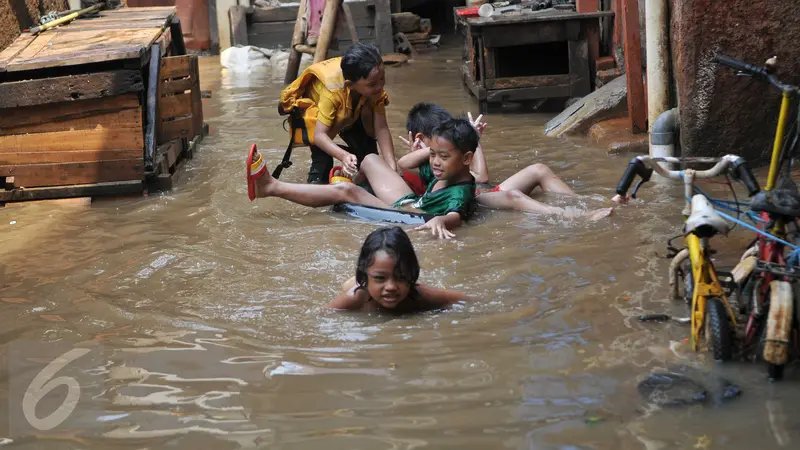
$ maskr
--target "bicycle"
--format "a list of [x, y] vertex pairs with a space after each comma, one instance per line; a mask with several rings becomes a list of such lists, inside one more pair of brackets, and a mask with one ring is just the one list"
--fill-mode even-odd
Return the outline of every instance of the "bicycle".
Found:
[[[668, 179], [684, 181], [686, 201], [682, 212], [685, 219], [682, 232], [687, 248], [676, 254], [670, 266], [670, 282], [675, 293], [675, 280], [681, 276], [678, 268], [683, 260], [688, 258], [691, 264], [691, 270], [687, 276], [692, 276], [692, 298], [690, 307], [691, 343], [693, 350], [697, 351], [701, 336], [705, 334], [706, 344], [716, 361], [732, 360], [734, 331], [736, 319], [711, 258], [710, 239], [718, 234], [727, 235], [729, 228], [728, 224], [715, 210], [708, 199], [702, 194], [694, 194], [694, 180], [717, 177], [728, 168], [734, 179], [741, 181], [746, 186], [750, 197], [761, 190], [743, 158], [735, 155], [727, 155], [721, 158], [688, 158], [637, 156], [629, 164], [616, 189], [618, 196], [627, 197], [627, 191], [637, 175], [642, 179], [633, 189], [631, 197], [636, 199], [636, 193], [643, 183], [649, 181], [653, 170]], [[658, 163], [676, 164], [687, 163], [716, 163], [712, 168], [705, 170], [671, 170]]]
[[[750, 209], [758, 214], [761, 233], [753, 246], [748, 249], [735, 269], [740, 273], [740, 305], [740, 311], [748, 317], [745, 329], [744, 348], [752, 348], [756, 339], [759, 351], [768, 365], [769, 377], [776, 380], [782, 378], [783, 368], [788, 361], [791, 341], [795, 341], [795, 352], [800, 348], [800, 340], [797, 335], [798, 329], [794, 313], [796, 309], [795, 298], [792, 285], [800, 278], [800, 271], [796, 266], [797, 254], [792, 258], [786, 258], [787, 247], [795, 247], [786, 241], [788, 234], [788, 225], [800, 217], [800, 195], [791, 178], [791, 159], [797, 148], [800, 125], [800, 114], [785, 140], [786, 128], [790, 121], [789, 110], [793, 99], [800, 91], [799, 87], [780, 82], [773, 73], [776, 62], [773, 57], [762, 67], [750, 64], [719, 54], [713, 61], [735, 69], [740, 73], [768, 83], [782, 91], [782, 98], [770, 162], [769, 171], [765, 190], [751, 199]], [[779, 181], [778, 177], [785, 163], [786, 171]]]

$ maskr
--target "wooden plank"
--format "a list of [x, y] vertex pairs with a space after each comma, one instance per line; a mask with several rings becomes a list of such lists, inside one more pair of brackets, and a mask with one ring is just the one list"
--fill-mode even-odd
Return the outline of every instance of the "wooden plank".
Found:
[[0, 177], [15, 176], [15, 186], [28, 187], [57, 186], [134, 180], [142, 180], [144, 176], [144, 166], [141, 158], [93, 162], [22, 165], [0, 165]]
[[517, 24], [494, 27], [488, 27], [483, 29], [484, 45], [491, 48], [496, 47], [502, 47], [554, 42], [565, 41], [567, 40], [566, 28], [563, 22], [542, 22], [544, 23], [526, 24]]
[[198, 84], [198, 80], [192, 76], [188, 78], [181, 78], [169, 80], [163, 82], [161, 88], [162, 95], [170, 95], [182, 93], [193, 88], [194, 86]]
[[0, 129], [28, 126], [32, 126], [49, 123], [49, 122], [71, 120], [98, 114], [122, 111], [128, 109], [140, 109], [140, 102], [138, 94], [126, 94], [118, 96], [50, 104], [46, 109], [36, 106], [7, 109], [0, 109]]
[[188, 115], [192, 113], [192, 102], [191, 93], [185, 93], [176, 95], [161, 97], [159, 101], [159, 111], [161, 120], [169, 119], [174, 117]]
[[582, 97], [591, 93], [589, 62], [588, 45], [587, 40], [581, 40], [577, 41], [568, 41], [570, 74], [572, 77], [572, 90], [570, 95], [573, 97]]
[[86, 162], [108, 161], [113, 160], [142, 158], [143, 149], [119, 149], [115, 150], [89, 150], [62, 152], [55, 151], [41, 152], [26, 152], [0, 153], [0, 165], [23, 165], [38, 164], [61, 163]]
[[624, 49], [625, 67], [627, 87], [627, 100], [629, 117], [631, 122], [631, 130], [634, 134], [647, 132], [647, 112], [642, 74], [642, 59], [638, 4], [637, 0], [622, 0], [623, 6]]
[[18, 127], [0, 128], [0, 135], [10, 135], [32, 133], [42, 133], [64, 131], [71, 131], [101, 129], [111, 129], [130, 128], [142, 130], [142, 110], [138, 107], [134, 109], [126, 109], [119, 111], [114, 111], [90, 115], [82, 117], [63, 120], [54, 119], [40, 124], [22, 126]]
[[175, 166], [182, 149], [182, 140], [176, 139], [160, 145], [157, 150], [157, 160], [159, 161], [157, 169], [157, 173], [164, 174], [169, 174], [171, 169]]
[[176, 7], [174, 6], [137, 6], [135, 7], [131, 7], [114, 10], [101, 10], [98, 14], [102, 17], [122, 16], [140, 12], [153, 12], [165, 14], [175, 13]]
[[229, 17], [231, 29], [232, 45], [235, 46], [248, 46], [248, 34], [246, 16], [247, 10], [252, 8], [237, 5], [230, 8], [229, 13]]
[[485, 71], [486, 81], [484, 84], [488, 89], [491, 89], [488, 82], [496, 78], [496, 57], [494, 49], [487, 47], [483, 47], [483, 55]]
[[250, 15], [250, 21], [253, 23], [264, 23], [273, 22], [296, 21], [299, 6], [293, 5], [291, 6], [269, 7], [268, 8], [254, 7]]
[[141, 180], [128, 181], [52, 187], [44, 187], [24, 189], [17, 189], [6, 191], [0, 190], [0, 202], [15, 202], [77, 197], [93, 197], [107, 195], [124, 195], [140, 193], [143, 191], [143, 185]]
[[565, 98], [571, 95], [571, 85], [563, 85], [561, 86], [555, 86], [533, 87], [514, 89], [487, 91], [487, 101], [495, 103], [506, 101], [510, 101], [529, 100], [547, 98]]
[[165, 142], [173, 139], [182, 138], [188, 138], [192, 137], [194, 124], [192, 117], [185, 117], [170, 121], [165, 121], [161, 123], [161, 129], [159, 135], [159, 142]]
[[594, 89], [594, 76], [590, 76], [597, 73], [596, 65], [600, 55], [600, 29], [599, 22], [590, 22], [585, 24], [585, 34], [588, 46], [588, 65], [590, 85], [590, 91]]
[[500, 78], [496, 79], [487, 79], [486, 86], [487, 89], [509, 89], [527, 87], [535, 87], [569, 85], [572, 81], [572, 77], [568, 74], [562, 75], [528, 76]]
[[192, 64], [191, 62], [192, 56], [190, 55], [183, 55], [181, 56], [175, 56], [163, 58], [161, 61], [159, 76], [162, 80], [174, 78], [181, 78], [190, 76]]
[[26, 49], [29, 44], [37, 37], [29, 34], [23, 34], [16, 39], [13, 43], [0, 53], [0, 72], [4, 72], [8, 63], [16, 57], [20, 53]]
[[390, 0], [375, 0], [375, 28], [376, 38], [378, 42], [378, 47], [382, 54], [388, 54], [394, 52], [393, 36], [391, 18], [391, 7]]
[[[193, 121], [193, 129], [190, 138], [203, 134], [204, 123], [201, 94], [199, 85], [193, 88], [191, 94], [192, 117]], [[196, 67], [195, 70], [195, 74], [200, 69]]]
[[67, 32], [55, 30], [42, 34], [24, 51], [8, 64], [7, 71], [32, 70], [47, 67], [56, 67], [123, 59], [131, 59], [139, 57], [142, 51], [158, 38], [161, 34], [161, 29], [122, 29], [114, 30]]
[[137, 149], [142, 148], [144, 144], [142, 129], [124, 128], [122, 129], [104, 129], [56, 132], [4, 136], [0, 136], [0, 153], [15, 152], [60, 151], [85, 150], [89, 149], [100, 150], [107, 150], [124, 148]]
[[0, 108], [11, 108], [46, 104], [120, 95], [133, 92], [140, 92], [144, 88], [140, 71], [134, 70], [121, 70], [79, 75], [38, 79], [14, 82], [0, 83]]
[[530, 23], [554, 21], [561, 21], [574, 19], [583, 20], [596, 19], [606, 17], [612, 17], [613, 13], [609, 11], [600, 11], [593, 13], [577, 13], [573, 11], [555, 10], [550, 11], [543, 11], [536, 14], [524, 14], [516, 16], [507, 15], [485, 18], [470, 18], [465, 21], [472, 27], [479, 28], [488, 28], [495, 27], [499, 25], [526, 24]]
[[[294, 29], [294, 22], [276, 22], [268, 24], [253, 24], [249, 27], [248, 34], [248, 44], [264, 48], [275, 48], [277, 47], [288, 48], [292, 40]], [[263, 25], [269, 25], [269, 27], [263, 27]]]
[[485, 82], [486, 78], [485, 63], [485, 58], [482, 57], [485, 49], [483, 39], [479, 37], [478, 42], [478, 47], [476, 56], [478, 57], [476, 62], [478, 66], [479, 72], [479, 79], [477, 80], [479, 85], [485, 88], [486, 86]]
[[160, 74], [161, 66], [161, 55], [159, 45], [157, 44], [152, 47], [148, 69], [148, 84], [146, 94], [146, 117], [144, 139], [145, 152], [144, 153], [144, 159], [145, 169], [151, 172], [154, 167], [156, 147], [158, 143], [158, 132], [161, 120], [159, 111], [160, 107], [161, 93], [160, 91], [162, 78]]
[[164, 20], [160, 19], [154, 20], [145, 20], [129, 22], [123, 21], [115, 22], [76, 24], [70, 24], [70, 26], [59, 28], [57, 32], [69, 32], [92, 31], [106, 30], [123, 29], [142, 29], [146, 28], [161, 29], [164, 27]]

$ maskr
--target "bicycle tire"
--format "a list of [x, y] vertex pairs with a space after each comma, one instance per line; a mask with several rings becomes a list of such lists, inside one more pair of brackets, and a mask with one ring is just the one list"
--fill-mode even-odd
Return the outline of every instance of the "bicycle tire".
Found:
[[731, 360], [733, 356], [733, 335], [730, 320], [727, 312], [722, 301], [718, 298], [708, 298], [706, 302], [705, 323], [705, 336], [707, 345], [715, 360], [722, 362]]
[[691, 318], [692, 310], [692, 301], [694, 289], [694, 283], [691, 262], [689, 259], [687, 259], [681, 263], [681, 270], [683, 273], [683, 281], [684, 287], [683, 298], [688, 312]]
[[756, 361], [765, 363], [767, 367], [767, 376], [770, 381], [779, 381], [783, 379], [783, 374], [785, 365], [776, 365], [764, 360], [763, 355], [766, 337], [767, 327], [762, 323], [759, 335], [759, 342], [757, 349]]

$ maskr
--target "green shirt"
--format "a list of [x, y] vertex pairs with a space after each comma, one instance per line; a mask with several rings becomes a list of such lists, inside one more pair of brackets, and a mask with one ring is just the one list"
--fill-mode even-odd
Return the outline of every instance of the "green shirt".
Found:
[[474, 178], [470, 181], [455, 184], [436, 191], [431, 191], [438, 180], [434, 176], [430, 164], [426, 162], [419, 169], [420, 180], [428, 186], [422, 197], [412, 193], [405, 196], [394, 203], [395, 208], [408, 204], [429, 214], [437, 216], [442, 216], [452, 212], [458, 212], [463, 220], [469, 219], [475, 208], [475, 185]]

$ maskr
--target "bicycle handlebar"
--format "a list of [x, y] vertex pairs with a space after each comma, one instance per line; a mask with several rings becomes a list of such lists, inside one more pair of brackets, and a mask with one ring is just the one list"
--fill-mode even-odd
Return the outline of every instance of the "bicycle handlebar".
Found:
[[[622, 196], [627, 195], [627, 191], [637, 175], [643, 178], [635, 187], [631, 194], [631, 198], [636, 198], [636, 194], [641, 185], [649, 180], [654, 171], [667, 178], [675, 180], [681, 180], [685, 171], [664, 169], [658, 162], [675, 163], [680, 163], [681, 159], [673, 157], [663, 157], [637, 156], [630, 162], [618, 184], [616, 192]], [[758, 183], [743, 158], [735, 155], [727, 155], [718, 160], [711, 158], [695, 158], [694, 162], [717, 162], [712, 168], [706, 170], [694, 171], [694, 178], [711, 178], [717, 176], [729, 167], [735, 179], [740, 180], [746, 187], [750, 197], [761, 191]]]
[[791, 90], [796, 91], [798, 87], [787, 84], [781, 83], [774, 74], [772, 74], [768, 68], [747, 63], [730, 57], [725, 55], [716, 55], [713, 59], [714, 62], [723, 64], [724, 65], [755, 77], [764, 79], [777, 88], [783, 90]]

